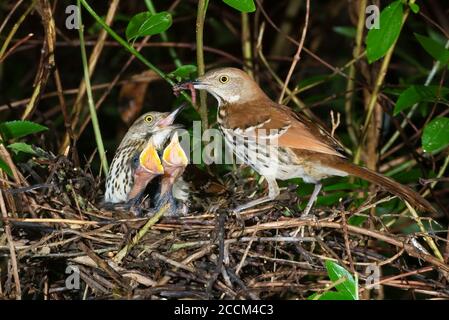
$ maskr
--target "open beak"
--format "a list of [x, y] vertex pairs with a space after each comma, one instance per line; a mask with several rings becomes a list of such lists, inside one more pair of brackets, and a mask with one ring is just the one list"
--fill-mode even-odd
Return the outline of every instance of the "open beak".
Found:
[[188, 163], [188, 159], [186, 155], [179, 142], [178, 135], [176, 131], [173, 135], [171, 140], [169, 144], [165, 149], [163, 153], [162, 158], [163, 162], [168, 166], [173, 167], [186, 167]]
[[154, 145], [153, 145], [150, 141], [141, 153], [139, 157], [139, 162], [141, 167], [150, 173], [154, 174], [155, 175], [163, 174], [164, 173], [164, 169], [162, 165], [161, 160]]
[[184, 109], [186, 105], [184, 104], [182, 104], [182, 105], [169, 114], [168, 116], [158, 121], [157, 125], [160, 128], [164, 128], [172, 125], [178, 114]]

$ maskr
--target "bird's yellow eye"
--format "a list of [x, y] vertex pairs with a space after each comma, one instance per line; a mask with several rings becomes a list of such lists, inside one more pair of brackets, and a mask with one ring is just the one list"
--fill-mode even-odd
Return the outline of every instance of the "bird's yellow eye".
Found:
[[219, 77], [219, 81], [224, 84], [225, 82], [226, 84], [229, 80], [229, 77], [225, 75], [223, 75]]
[[145, 122], [150, 123], [153, 121], [153, 116], [149, 115], [148, 115], [144, 118]]

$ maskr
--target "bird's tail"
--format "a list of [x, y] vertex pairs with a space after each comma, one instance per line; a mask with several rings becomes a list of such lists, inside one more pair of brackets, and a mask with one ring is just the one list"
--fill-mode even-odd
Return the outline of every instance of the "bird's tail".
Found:
[[332, 168], [346, 172], [351, 175], [359, 177], [372, 183], [376, 184], [395, 195], [405, 200], [411, 205], [416, 208], [423, 211], [436, 212], [435, 208], [419, 194], [410, 188], [371, 170], [343, 160], [344, 161], [336, 161], [330, 165]]

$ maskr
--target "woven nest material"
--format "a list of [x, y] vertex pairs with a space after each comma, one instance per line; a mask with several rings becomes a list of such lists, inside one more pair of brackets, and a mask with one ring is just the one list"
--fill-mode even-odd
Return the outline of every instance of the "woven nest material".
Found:
[[[345, 208], [344, 202], [335, 208], [323, 209], [317, 206], [310, 217], [301, 217], [301, 211], [296, 209], [298, 200], [293, 192], [284, 191], [280, 200], [236, 215], [230, 209], [237, 203], [246, 201], [264, 191], [253, 179], [241, 184], [236, 176], [227, 176], [222, 188], [192, 189], [190, 215], [177, 218], [164, 218], [164, 207], [150, 217], [136, 218], [125, 212], [115, 212], [104, 210], [98, 205], [104, 183], [86, 170], [75, 168], [67, 158], [61, 156], [29, 161], [15, 169], [17, 181], [3, 179], [2, 213], [4, 217], [0, 239], [1, 298], [14, 298], [19, 294], [26, 299], [167, 299], [305, 299], [316, 292], [322, 292], [330, 282], [324, 263], [330, 259], [358, 275], [361, 298], [379, 298], [396, 287], [396, 294], [421, 294], [426, 297], [449, 297], [447, 278], [449, 267], [437, 258], [427, 243], [445, 244], [435, 234], [424, 239], [419, 235], [402, 235], [389, 230], [376, 216], [370, 215], [370, 209], [376, 204], [370, 201], [357, 208]], [[372, 289], [364, 285], [370, 274], [368, 266], [379, 267], [381, 290]], [[360, 227], [346, 223], [351, 216], [365, 217], [366, 221]]]

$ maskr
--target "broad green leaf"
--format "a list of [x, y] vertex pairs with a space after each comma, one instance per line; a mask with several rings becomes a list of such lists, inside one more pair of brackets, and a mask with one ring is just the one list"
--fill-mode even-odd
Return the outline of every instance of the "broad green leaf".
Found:
[[36, 152], [31, 145], [25, 143], [19, 142], [17, 143], [13, 143], [7, 146], [9, 148], [14, 152], [17, 154], [17, 153], [22, 152], [35, 155], [36, 153]]
[[320, 294], [316, 293], [307, 298], [309, 300], [354, 300], [352, 296], [351, 295], [340, 292], [331, 291], [327, 291], [320, 295], [318, 299], [315, 299], [316, 296]]
[[357, 286], [355, 281], [352, 275], [347, 270], [336, 263], [332, 261], [328, 260], [325, 263], [325, 264], [330, 280], [334, 283], [344, 277], [347, 279], [341, 283], [336, 285], [337, 290], [341, 293], [351, 296], [353, 300], [357, 300]]
[[440, 117], [434, 119], [429, 123], [425, 126], [422, 137], [422, 145], [424, 152], [433, 152], [441, 149], [449, 145], [449, 118], [445, 117]]
[[172, 22], [172, 18], [170, 13], [164, 11], [153, 15], [149, 12], [144, 12], [136, 14], [130, 21], [126, 29], [126, 36], [128, 41], [135, 39], [139, 37], [153, 35], [161, 33], [167, 30], [171, 26]]
[[373, 28], [369, 30], [366, 40], [367, 50], [367, 56], [369, 63], [371, 63], [383, 57], [398, 38], [401, 30], [403, 15], [403, 7], [402, 2], [399, 0], [392, 3], [382, 10], [379, 19], [379, 29]]
[[416, 15], [420, 10], [420, 6], [418, 4], [414, 3], [409, 3], [409, 6], [413, 13], [414, 12]]
[[342, 26], [335, 26], [337, 27], [333, 27], [333, 31], [348, 38], [352, 38], [351, 39], [355, 38], [356, 34], [356, 28], [352, 27]]
[[352, 215], [348, 220], [348, 224], [354, 226], [360, 226], [366, 221], [367, 217], [363, 216]]
[[396, 103], [394, 110], [394, 115], [396, 115], [402, 111], [412, 106], [416, 103], [423, 102], [433, 102], [445, 100], [441, 98], [449, 94], [449, 88], [444, 87], [434, 86], [413, 85], [402, 92], [399, 97]]
[[0, 158], [0, 170], [1, 170], [5, 172], [11, 177], [13, 177], [12, 171], [6, 162]]
[[257, 9], [256, 8], [253, 0], [223, 0], [223, 2], [235, 9], [241, 12], [253, 12]]
[[415, 36], [421, 45], [435, 60], [439, 61], [443, 65], [447, 64], [449, 60], [449, 50], [445, 48], [442, 44], [429, 37], [428, 37], [415, 33]]
[[194, 65], [182, 65], [168, 75], [175, 77], [179, 79], [188, 79], [193, 72], [194, 74], [197, 70], [197, 67]]
[[3, 137], [6, 140], [14, 138], [18, 138], [26, 136], [30, 134], [37, 133], [43, 131], [48, 130], [48, 128], [39, 124], [29, 121], [16, 120], [18, 121], [13, 121], [5, 122], [0, 124], [0, 133]]

